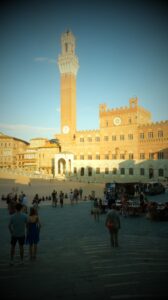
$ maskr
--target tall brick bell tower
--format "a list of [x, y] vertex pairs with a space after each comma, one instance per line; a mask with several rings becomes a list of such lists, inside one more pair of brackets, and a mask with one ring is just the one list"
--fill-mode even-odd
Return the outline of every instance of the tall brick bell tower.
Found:
[[71, 137], [75, 134], [76, 130], [76, 79], [77, 73], [79, 66], [78, 59], [75, 53], [75, 38], [71, 31], [67, 31], [61, 35], [61, 53], [58, 58], [58, 64], [61, 77], [61, 134]]

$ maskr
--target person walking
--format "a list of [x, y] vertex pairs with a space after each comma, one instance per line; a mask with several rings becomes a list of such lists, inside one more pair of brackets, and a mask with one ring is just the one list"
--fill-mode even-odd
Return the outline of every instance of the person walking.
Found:
[[28, 209], [28, 199], [26, 195], [27, 194], [23, 194], [22, 203], [21, 202], [22, 206], [22, 211], [26, 213], [27, 213]]
[[16, 212], [12, 215], [11, 214], [10, 220], [8, 226], [9, 230], [11, 234], [11, 244], [10, 261], [10, 265], [14, 265], [15, 248], [18, 241], [20, 253], [21, 264], [23, 264], [24, 252], [25, 234], [27, 222], [28, 218], [26, 214], [21, 211], [22, 209], [22, 205], [19, 203], [17, 203], [15, 207], [16, 208]]
[[111, 207], [111, 208], [107, 214], [106, 218], [105, 225], [108, 229], [109, 230], [111, 246], [114, 247], [118, 247], [118, 234], [120, 227], [121, 229], [120, 218], [118, 212], [116, 211], [116, 207], [114, 203]]
[[64, 199], [64, 194], [61, 190], [59, 195], [60, 203], [61, 209], [63, 207]]
[[80, 200], [82, 200], [83, 192], [83, 190], [80, 186], [79, 191]]
[[52, 205], [53, 207], [57, 207], [57, 191], [53, 190], [52, 195]]
[[71, 205], [75, 204], [74, 203], [74, 197], [72, 189], [71, 188], [69, 195], [69, 197]]
[[35, 195], [33, 200], [32, 203], [35, 209], [37, 210], [38, 209], [40, 200], [39, 197], [38, 193], [35, 194], [37, 195]]
[[100, 211], [98, 200], [96, 197], [93, 201], [93, 213], [95, 221], [99, 221]]
[[27, 229], [26, 244], [29, 244], [29, 252], [30, 258], [31, 260], [36, 259], [37, 249], [37, 245], [39, 241], [39, 237], [41, 225], [39, 217], [37, 211], [34, 207], [31, 207], [30, 210], [29, 216], [28, 218]]

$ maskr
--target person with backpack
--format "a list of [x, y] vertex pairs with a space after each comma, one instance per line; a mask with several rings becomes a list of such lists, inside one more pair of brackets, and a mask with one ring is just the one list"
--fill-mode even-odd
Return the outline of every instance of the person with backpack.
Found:
[[113, 247], [118, 247], [118, 234], [120, 227], [121, 229], [120, 218], [118, 212], [116, 211], [116, 207], [114, 203], [111, 207], [111, 208], [107, 214], [106, 218], [105, 225], [106, 226], [108, 230], [110, 235], [110, 240], [112, 248]]

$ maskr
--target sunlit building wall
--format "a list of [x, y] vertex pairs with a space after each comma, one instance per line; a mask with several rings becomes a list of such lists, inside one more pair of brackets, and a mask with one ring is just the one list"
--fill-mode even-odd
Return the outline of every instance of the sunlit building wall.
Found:
[[60, 153], [55, 156], [55, 176], [64, 175], [68, 177], [74, 177], [85, 180], [116, 180], [120, 179], [131, 180], [162, 179], [168, 176], [168, 121], [153, 123], [151, 113], [139, 105], [138, 97], [129, 98], [129, 106], [111, 109], [104, 104], [100, 104], [99, 109], [99, 129], [95, 130], [86, 130], [78, 131], [76, 128], [76, 78], [79, 65], [75, 52], [75, 38], [71, 32], [67, 31], [62, 35], [61, 42], [61, 54], [58, 59], [58, 63], [61, 79], [60, 93], [61, 95], [61, 133], [55, 135], [59, 141], [61, 149]]

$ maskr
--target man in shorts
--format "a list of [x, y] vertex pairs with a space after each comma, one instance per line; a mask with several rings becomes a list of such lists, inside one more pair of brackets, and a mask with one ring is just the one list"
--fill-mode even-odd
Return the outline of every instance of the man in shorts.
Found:
[[11, 260], [10, 264], [13, 265], [14, 258], [15, 252], [15, 248], [18, 241], [20, 251], [20, 255], [21, 263], [23, 263], [24, 252], [25, 234], [26, 227], [28, 218], [26, 214], [21, 211], [22, 207], [23, 206], [19, 203], [17, 203], [16, 206], [16, 213], [15, 213], [12, 215], [11, 215], [8, 227], [11, 234], [11, 251], [10, 256]]

